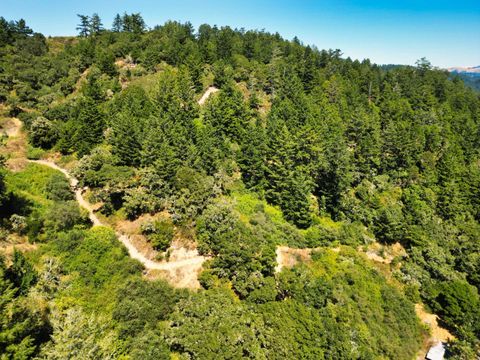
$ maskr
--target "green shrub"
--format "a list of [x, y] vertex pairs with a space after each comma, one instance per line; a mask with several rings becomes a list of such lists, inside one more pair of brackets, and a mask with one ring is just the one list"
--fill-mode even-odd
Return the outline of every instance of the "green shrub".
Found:
[[31, 123], [29, 135], [30, 140], [33, 145], [45, 149], [49, 149], [54, 145], [57, 140], [58, 136], [58, 132], [55, 124], [51, 121], [43, 117], [39, 116]]
[[55, 173], [49, 180], [46, 186], [47, 198], [48, 198], [54, 201], [66, 201], [74, 199], [74, 195], [71, 189], [69, 182], [63, 174]]
[[172, 221], [169, 219], [162, 219], [152, 222], [148, 222], [142, 225], [142, 233], [146, 235], [148, 239], [151, 243], [154, 249], [161, 251], [166, 251], [170, 245], [171, 241], [173, 240], [174, 234], [174, 227]]
[[28, 145], [27, 150], [27, 158], [32, 160], [36, 160], [40, 159], [44, 156], [45, 152], [45, 150]]
[[78, 205], [75, 201], [66, 201], [64, 202], [59, 202], [54, 206], [46, 213], [45, 218], [44, 224], [47, 230], [51, 230], [56, 232], [64, 230], [73, 228], [74, 225], [79, 224], [84, 224], [88, 222], [88, 215], [82, 212]]

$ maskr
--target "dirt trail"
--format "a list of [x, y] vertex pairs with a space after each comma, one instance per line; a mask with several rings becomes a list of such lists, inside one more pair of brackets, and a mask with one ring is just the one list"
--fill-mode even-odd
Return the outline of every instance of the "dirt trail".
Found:
[[[200, 268], [206, 259], [206, 257], [198, 255], [190, 258], [171, 261], [164, 261], [160, 262], [151, 260], [145, 257], [132, 243], [129, 236], [117, 232], [116, 234], [119, 240], [124, 244], [128, 251], [130, 257], [139, 261], [144, 265], [147, 270], [152, 270], [175, 271], [184, 267], [193, 267]], [[50, 161], [46, 160], [29, 160], [29, 162], [35, 163], [50, 167], [63, 173], [67, 178], [72, 186], [75, 190], [76, 199], [81, 207], [85, 208], [89, 212], [89, 217], [94, 226], [109, 226], [102, 223], [99, 218], [95, 214], [92, 205], [83, 198], [83, 189], [77, 188], [78, 184], [78, 180], [72, 176], [69, 172]]]
[[17, 118], [10, 118], [4, 125], [4, 131], [8, 137], [15, 137], [19, 136], [22, 125], [22, 122]]
[[209, 87], [199, 100], [198, 103], [199, 105], [203, 105], [210, 96], [212, 94], [219, 91], [219, 89], [213, 86], [212, 86], [210, 87]]
[[7, 157], [6, 165], [8, 169], [12, 171], [18, 171], [24, 168], [26, 164], [26, 142], [27, 144], [26, 134], [22, 130], [22, 122], [17, 118], [5, 118], [0, 120], [0, 135], [3, 134], [9, 138], [0, 148], [0, 153]]

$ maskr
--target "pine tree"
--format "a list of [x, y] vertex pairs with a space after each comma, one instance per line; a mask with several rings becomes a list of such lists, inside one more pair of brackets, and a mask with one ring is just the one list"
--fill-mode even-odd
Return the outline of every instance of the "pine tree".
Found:
[[115, 32], [119, 32], [123, 31], [124, 24], [123, 23], [122, 17], [117, 13], [114, 19], [112, 26], [112, 31]]
[[266, 137], [265, 130], [261, 126], [252, 124], [247, 126], [245, 133], [245, 137], [242, 146], [241, 152], [238, 160], [242, 174], [242, 178], [246, 186], [250, 188], [262, 189], [265, 185], [265, 177], [266, 155]]
[[141, 139], [141, 133], [139, 128], [140, 124], [133, 122], [136, 120], [123, 113], [118, 113], [112, 123], [112, 134], [109, 142], [112, 144], [112, 153], [118, 156], [123, 164], [131, 166], [138, 166], [140, 163]]
[[208, 104], [204, 116], [205, 121], [210, 123], [216, 131], [216, 136], [227, 138], [236, 143], [242, 143], [242, 139], [244, 136], [245, 130], [251, 119], [249, 110], [244, 100], [241, 92], [236, 88], [234, 84], [231, 84], [221, 91], [219, 95]]
[[104, 30], [103, 25], [99, 16], [97, 13], [95, 13], [91, 16], [90, 21], [90, 34], [93, 35], [97, 35], [101, 33]]
[[90, 33], [91, 28], [90, 19], [88, 16], [84, 15], [77, 14], [80, 20], [80, 24], [78, 24], [76, 30], [80, 31], [79, 32], [79, 36], [82, 37], [87, 37]]
[[115, 58], [112, 52], [101, 49], [102, 50], [97, 50], [96, 57], [96, 64], [102, 73], [104, 73], [110, 76], [115, 76], [117, 73], [117, 69], [115, 65]]
[[75, 139], [74, 146], [80, 156], [88, 154], [96, 144], [100, 144], [103, 139], [103, 132], [105, 123], [103, 114], [99, 109], [95, 101], [91, 97], [86, 97], [78, 103], [79, 111], [76, 121], [77, 127], [74, 138]]

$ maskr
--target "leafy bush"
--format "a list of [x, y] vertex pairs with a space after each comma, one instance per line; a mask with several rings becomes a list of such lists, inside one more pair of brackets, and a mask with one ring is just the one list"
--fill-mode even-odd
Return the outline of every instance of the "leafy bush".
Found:
[[74, 195], [68, 181], [64, 175], [55, 173], [49, 180], [46, 186], [47, 198], [48, 198], [54, 201], [66, 201], [74, 199]]
[[88, 217], [88, 213], [81, 211], [76, 201], [66, 201], [64, 202], [59, 202], [53, 207], [49, 210], [45, 216], [44, 224], [46, 229], [55, 232], [57, 232], [73, 228], [77, 224], [85, 224], [89, 222]]
[[148, 194], [143, 188], [133, 188], [125, 191], [124, 202], [123, 207], [128, 218], [134, 219], [143, 214], [148, 213], [153, 213], [160, 209], [162, 204], [161, 200], [152, 195]]
[[30, 145], [27, 148], [27, 158], [32, 160], [36, 160], [40, 159], [44, 156], [45, 152], [45, 150], [40, 148], [34, 147]]
[[44, 149], [48, 149], [52, 147], [55, 143], [58, 137], [57, 130], [55, 124], [51, 121], [43, 117], [37, 117], [31, 124], [29, 131], [30, 140], [33, 145]]
[[166, 251], [170, 245], [173, 239], [174, 235], [174, 227], [172, 221], [169, 219], [162, 219], [142, 224], [142, 233], [147, 236], [147, 238], [152, 245], [155, 250], [162, 251]]

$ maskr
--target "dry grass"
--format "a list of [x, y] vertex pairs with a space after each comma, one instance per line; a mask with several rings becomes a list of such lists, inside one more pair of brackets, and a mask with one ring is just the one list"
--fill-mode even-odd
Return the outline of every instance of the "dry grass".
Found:
[[38, 249], [37, 245], [29, 243], [27, 236], [21, 236], [15, 233], [13, 233], [8, 235], [5, 241], [0, 241], [0, 255], [5, 256], [8, 265], [15, 249], [24, 252], [32, 251]]
[[27, 144], [27, 136], [22, 130], [22, 122], [16, 118], [2, 118], [0, 125], [0, 133], [5, 133], [8, 137], [4, 146], [0, 146], [0, 154], [4, 155], [7, 158], [6, 165], [9, 170], [17, 172], [25, 168], [26, 164]]
[[145, 277], [150, 280], [163, 279], [170, 283], [173, 287], [182, 288], [197, 289], [202, 288], [198, 280], [198, 276], [201, 271], [201, 267], [194, 265], [178, 268], [172, 271], [156, 270], [150, 270], [146, 272]]
[[[369, 245], [365, 251], [365, 255], [371, 260], [381, 263], [388, 264], [392, 263], [393, 260], [398, 257], [402, 257], [407, 255], [406, 251], [402, 245], [398, 242], [394, 244], [390, 245], [382, 245], [376, 242]], [[361, 251], [361, 248], [358, 250]]]
[[[146, 238], [141, 232], [141, 228], [142, 224], [153, 221], [170, 217], [170, 214], [166, 211], [164, 211], [153, 215], [149, 214], [145, 214], [133, 221], [127, 220], [117, 220], [114, 225], [115, 230], [118, 232], [129, 236], [134, 246], [147, 258], [153, 260], [157, 259], [160, 253], [153, 248]], [[169, 255], [169, 260], [174, 261], [186, 259], [198, 256], [197, 247], [194, 238], [194, 234], [188, 228], [175, 228], [175, 233], [174, 238], [170, 247], [167, 251]]]
[[305, 262], [311, 260], [311, 253], [316, 249], [308, 249], [310, 248], [302, 249], [296, 249], [285, 246], [279, 246], [276, 250], [276, 257], [277, 265], [275, 269], [276, 272], [280, 272], [284, 267], [289, 268], [293, 267], [300, 262]]

